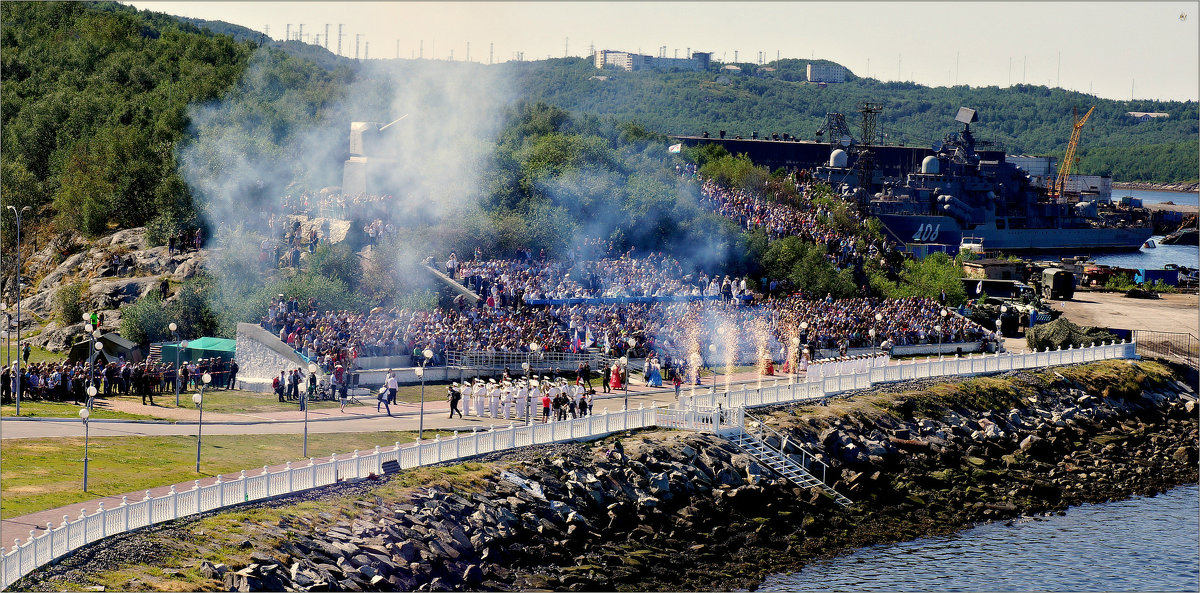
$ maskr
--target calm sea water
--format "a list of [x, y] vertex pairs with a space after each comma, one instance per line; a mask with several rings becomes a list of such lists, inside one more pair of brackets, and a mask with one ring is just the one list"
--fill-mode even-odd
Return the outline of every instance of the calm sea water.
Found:
[[766, 591], [1197, 591], [1200, 587], [1200, 488], [1190, 484], [1161, 495], [1072, 508], [1064, 515], [1014, 522], [1010, 527], [1002, 523], [985, 524], [953, 535], [866, 548], [844, 557], [811, 565], [799, 572], [769, 576], [759, 589]]
[[1169, 192], [1163, 191], [1139, 190], [1113, 189], [1112, 194], [1113, 201], [1119, 200], [1122, 196], [1131, 196], [1137, 198], [1141, 198], [1144, 204], [1159, 203], [1170, 201], [1176, 204], [1183, 205], [1190, 205], [1195, 206], [1200, 205], [1200, 193]]
[[[1172, 264], [1193, 268], [1200, 266], [1200, 249], [1196, 246], [1174, 245], [1158, 245], [1155, 249], [1143, 248], [1135, 252], [1096, 254], [1091, 258], [1097, 263], [1128, 268], [1161, 269], [1167, 264]], [[1194, 206], [1200, 203], [1200, 194], [1141, 190], [1114, 190], [1112, 194], [1114, 200], [1118, 200], [1121, 196], [1131, 195], [1142, 199], [1144, 203], [1160, 203], [1171, 200], [1176, 204], [1189, 204]], [[1078, 254], [1065, 252], [1040, 255], [1037, 259], [1053, 259]], [[1163, 236], [1155, 236], [1151, 238], [1157, 245]]]

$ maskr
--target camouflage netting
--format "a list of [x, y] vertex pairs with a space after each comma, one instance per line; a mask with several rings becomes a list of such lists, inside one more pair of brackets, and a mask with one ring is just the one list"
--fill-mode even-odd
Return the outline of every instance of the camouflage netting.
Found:
[[1031, 349], [1040, 350], [1088, 346], [1099, 343], [1116, 341], [1117, 337], [1104, 329], [1087, 326], [1080, 326], [1071, 322], [1064, 317], [1060, 317], [1055, 320], [1032, 328], [1026, 331], [1027, 343]]

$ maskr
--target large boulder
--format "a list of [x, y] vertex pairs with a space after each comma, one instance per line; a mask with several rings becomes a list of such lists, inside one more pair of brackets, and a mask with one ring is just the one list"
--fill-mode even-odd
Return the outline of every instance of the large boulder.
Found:
[[46, 325], [41, 333], [28, 340], [32, 345], [56, 352], [60, 352], [69, 348], [80, 338], [87, 335], [82, 322], [64, 327], [55, 320]]
[[122, 305], [132, 303], [148, 294], [153, 290], [157, 290], [160, 280], [156, 277], [140, 277], [109, 280], [94, 283], [89, 286], [88, 293], [85, 298], [90, 304], [89, 309], [115, 309]]

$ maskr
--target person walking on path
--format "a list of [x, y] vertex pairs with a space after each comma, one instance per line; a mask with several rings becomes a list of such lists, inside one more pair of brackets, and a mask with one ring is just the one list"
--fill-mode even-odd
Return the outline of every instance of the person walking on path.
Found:
[[678, 371], [672, 371], [672, 383], [674, 387], [675, 395], [677, 401], [680, 396], [682, 381], [680, 375]]
[[377, 402], [377, 407], [376, 411], [378, 412], [381, 405], [385, 408], [388, 416], [392, 416], [390, 410], [390, 406], [388, 398], [389, 389], [385, 386], [380, 389]]
[[388, 403], [392, 404], [396, 404], [396, 397], [398, 390], [398, 381], [395, 376], [394, 372], [390, 372], [387, 376], [386, 383]]
[[449, 417], [453, 418], [455, 413], [458, 413], [459, 417], [463, 417], [462, 413], [459, 409], [459, 404], [462, 398], [459, 388], [459, 384], [455, 381], [448, 389], [448, 397], [450, 404], [450, 413]]

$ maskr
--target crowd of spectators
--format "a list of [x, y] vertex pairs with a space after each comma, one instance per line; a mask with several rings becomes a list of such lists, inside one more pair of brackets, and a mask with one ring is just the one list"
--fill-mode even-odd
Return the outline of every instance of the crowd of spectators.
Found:
[[[728, 189], [711, 180], [701, 180], [701, 204], [722, 216], [731, 219], [747, 230], [762, 229], [770, 240], [793, 236], [799, 237], [805, 242], [823, 246], [828, 260], [836, 269], [843, 269], [860, 261], [864, 257], [876, 257], [890, 246], [884, 241], [873, 239], [863, 239], [854, 233], [837, 227], [832, 221], [835, 212], [813, 199], [816, 194], [812, 183], [797, 183], [799, 203], [791, 204], [772, 200], [762, 195], [742, 190]], [[863, 221], [856, 208], [839, 209], [839, 216], [846, 216], [852, 225], [861, 228]]]
[[[181, 392], [200, 387], [202, 375], [209, 373], [211, 378], [210, 388], [232, 388], [236, 385], [237, 361], [226, 362], [218, 358], [184, 361], [178, 374], [173, 361], [136, 362], [119, 359], [113, 362], [91, 361], [26, 364], [20, 370], [21, 393], [25, 400], [83, 403], [88, 399], [86, 392], [89, 381], [97, 388], [97, 396], [138, 395], [152, 404], [154, 395], [174, 391], [176, 379], [180, 381]], [[18, 367], [16, 361], [0, 370], [0, 400], [7, 402], [12, 400], [16, 391]]]
[[276, 301], [261, 324], [308, 359], [329, 370], [340, 364], [352, 369], [358, 357], [413, 355], [416, 361], [427, 347], [435, 353], [433, 364], [443, 364], [447, 351], [528, 352], [534, 342], [544, 351], [569, 352], [595, 348], [620, 356], [642, 357], [656, 351], [666, 360], [687, 360], [698, 348], [706, 358], [723, 358], [729, 348], [736, 348], [742, 358], [765, 349], [774, 356], [795, 336], [813, 351], [869, 347], [887, 341], [895, 345], [966, 342], [988, 338], [989, 331], [931, 299], [911, 298], [889, 300], [868, 298], [806, 300], [792, 295], [746, 306], [727, 300], [682, 302], [579, 304], [526, 308], [485, 306], [433, 310], [388, 309], [365, 313], [342, 311], [318, 311], [294, 301]]

